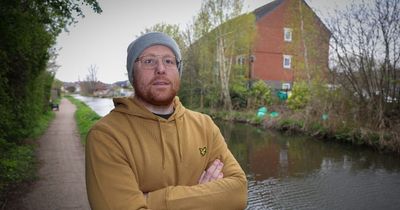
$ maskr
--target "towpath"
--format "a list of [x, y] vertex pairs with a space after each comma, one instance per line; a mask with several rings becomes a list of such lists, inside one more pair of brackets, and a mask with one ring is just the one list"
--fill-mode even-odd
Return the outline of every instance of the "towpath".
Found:
[[38, 210], [90, 210], [86, 193], [84, 173], [84, 148], [80, 142], [80, 138], [77, 129], [74, 117], [75, 106], [65, 98], [61, 100], [60, 108], [45, 134], [38, 140], [37, 152], [39, 163], [38, 179], [31, 187], [33, 188], [22, 198], [20, 198], [9, 207], [13, 209]]

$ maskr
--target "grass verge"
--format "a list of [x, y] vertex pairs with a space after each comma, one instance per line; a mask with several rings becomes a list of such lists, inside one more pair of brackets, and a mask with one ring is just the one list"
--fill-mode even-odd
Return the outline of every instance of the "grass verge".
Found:
[[7, 198], [11, 196], [11, 194], [17, 194], [21, 191], [18, 190], [19, 186], [32, 181], [36, 179], [37, 165], [37, 161], [35, 155], [35, 145], [34, 140], [40, 137], [46, 130], [49, 124], [55, 118], [55, 113], [51, 111], [47, 111], [39, 120], [37, 125], [29, 137], [21, 143], [17, 143], [3, 139], [0, 139], [0, 210], [6, 204]]
[[83, 102], [70, 96], [65, 96], [66, 98], [76, 105], [77, 109], [75, 113], [75, 117], [80, 135], [82, 144], [85, 144], [87, 134], [90, 129], [101, 117], [88, 106]]

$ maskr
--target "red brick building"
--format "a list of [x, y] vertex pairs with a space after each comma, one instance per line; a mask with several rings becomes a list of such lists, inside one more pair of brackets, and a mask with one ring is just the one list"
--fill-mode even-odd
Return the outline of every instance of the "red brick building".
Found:
[[327, 72], [328, 66], [328, 56], [330, 32], [307, 4], [304, 0], [277, 0], [256, 9], [253, 12], [256, 17], [257, 36], [251, 53], [249, 76], [252, 79], [259, 79], [263, 80], [276, 89], [291, 89], [294, 81], [312, 79], [317, 77], [321, 78]]

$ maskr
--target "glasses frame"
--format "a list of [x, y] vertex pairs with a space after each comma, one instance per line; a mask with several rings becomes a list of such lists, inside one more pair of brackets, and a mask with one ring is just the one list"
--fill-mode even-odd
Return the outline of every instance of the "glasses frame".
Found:
[[[144, 66], [141, 66], [145, 69], [153, 70], [157, 67], [159, 63], [159, 59], [156, 59], [156, 63], [151, 65], [143, 62], [143, 58], [149, 57], [154, 58], [160, 58], [161, 56], [162, 63], [166, 69], [170, 70], [179, 69], [181, 61], [176, 58], [175, 56], [163, 55], [143, 55], [145, 56], [141, 56], [135, 59], [135, 63], [139, 62]], [[176, 63], [175, 65], [171, 65], [167, 63], [166, 64], [165, 58], [172, 58], [174, 59]]]

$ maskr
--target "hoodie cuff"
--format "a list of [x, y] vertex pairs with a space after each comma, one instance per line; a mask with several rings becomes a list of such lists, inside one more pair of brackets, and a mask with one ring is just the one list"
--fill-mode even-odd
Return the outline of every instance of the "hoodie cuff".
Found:
[[166, 197], [168, 188], [164, 188], [153, 192], [148, 193], [147, 202], [148, 206], [150, 209], [154, 209], [167, 210]]

